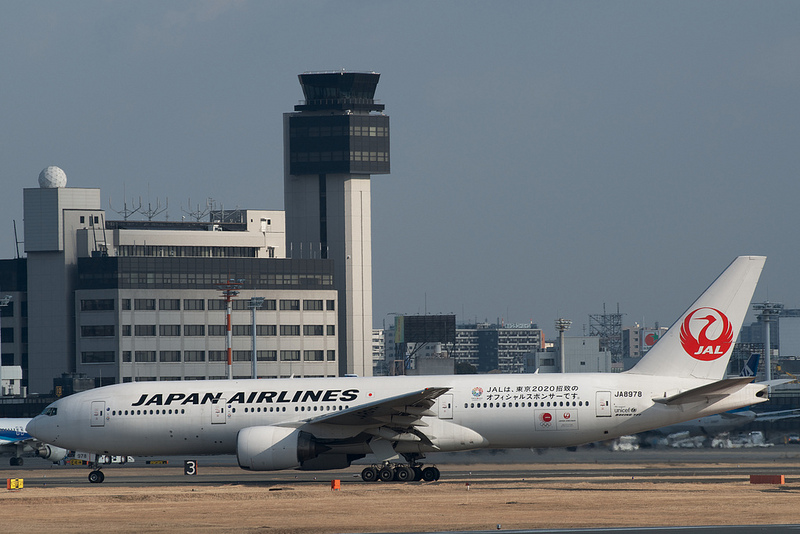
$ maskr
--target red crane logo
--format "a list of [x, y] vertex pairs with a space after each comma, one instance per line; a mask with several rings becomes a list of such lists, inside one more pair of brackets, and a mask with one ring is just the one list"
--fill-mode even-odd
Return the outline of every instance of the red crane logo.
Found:
[[[690, 312], [684, 320], [680, 332], [680, 340], [685, 351], [692, 357], [701, 361], [714, 361], [727, 353], [733, 342], [733, 336], [732, 327], [726, 315], [714, 308], [704, 307]], [[716, 334], [713, 338], [708, 336]], [[697, 332], [696, 337], [693, 332]]]

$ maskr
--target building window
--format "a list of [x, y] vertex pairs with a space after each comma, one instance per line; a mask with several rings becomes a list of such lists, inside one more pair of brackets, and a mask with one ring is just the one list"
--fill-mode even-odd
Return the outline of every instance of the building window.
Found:
[[303, 336], [322, 336], [324, 331], [323, 325], [303, 325]]
[[115, 330], [114, 325], [91, 325], [89, 326], [81, 326], [81, 337], [113, 337], [115, 334]]
[[89, 299], [85, 300], [81, 299], [81, 311], [112, 311], [115, 309], [114, 304], [114, 299]]
[[326, 300], [326, 309], [329, 311], [335, 311], [335, 300]]
[[191, 311], [201, 311], [205, 309], [205, 299], [184, 299], [184, 310]]
[[227, 336], [227, 330], [226, 325], [208, 325], [208, 336]]
[[208, 362], [219, 361], [223, 361], [223, 362], [227, 361], [227, 351], [220, 350], [208, 351]]
[[0, 329], [0, 338], [3, 343], [14, 343], [14, 327], [4, 327]]
[[273, 350], [258, 350], [257, 353], [257, 361], [277, 361], [277, 351]]
[[324, 354], [323, 350], [303, 350], [303, 357], [304, 361], [324, 361]]
[[286, 300], [282, 299], [280, 302], [280, 310], [300, 310], [300, 300]]
[[141, 337], [156, 336], [156, 325], [135, 325], [134, 332], [136, 337]]
[[122, 325], [121, 328], [122, 332], [122, 336], [126, 337], [130, 337], [131, 335], [131, 325]]
[[276, 325], [257, 325], [257, 336], [277, 336], [277, 330]]
[[141, 363], [151, 363], [156, 362], [156, 351], [135, 351], [135, 361]]
[[159, 325], [159, 336], [180, 336], [180, 325]]
[[323, 302], [320, 298], [320, 300], [303, 300], [303, 309], [307, 311], [319, 311], [323, 310]]
[[121, 299], [121, 309], [124, 310], [131, 310], [131, 299]]
[[327, 353], [327, 361], [336, 361], [335, 352], [335, 350], [328, 350]]
[[326, 328], [326, 334], [329, 336], [334, 336], [335, 334], [335, 325], [327, 325]]
[[252, 360], [252, 351], [248, 350], [233, 350], [232, 353], [232, 360], [235, 361], [243, 362], [247, 361], [248, 362]]
[[265, 299], [259, 309], [262, 310], [276, 310], [276, 300], [272, 299]]
[[226, 301], [221, 299], [208, 299], [208, 310], [226, 310]]
[[180, 310], [180, 299], [159, 299], [159, 310]]
[[191, 350], [189, 351], [184, 351], [184, 362], [205, 362], [205, 351]]
[[205, 325], [184, 325], [184, 336], [205, 336]]
[[14, 315], [14, 301], [9, 301], [6, 306], [4, 306], [0, 307], [0, 317], [13, 317]]
[[181, 355], [180, 351], [170, 350], [172, 351], [159, 351], [159, 362], [181, 362]]
[[135, 310], [156, 310], [155, 303], [155, 299], [135, 299], [134, 306]]
[[130, 363], [132, 359], [132, 355], [131, 351], [123, 351], [123, 362], [126, 363]]
[[249, 310], [249, 300], [241, 299], [232, 300], [232, 310], [242, 311], [245, 310]]
[[232, 336], [252, 336], [252, 325], [232, 325]]
[[300, 325], [280, 325], [280, 336], [300, 336]]
[[280, 361], [300, 361], [300, 350], [280, 350]]
[[91, 352], [81, 352], [81, 360], [83, 364], [106, 363], [113, 363], [115, 360], [115, 351], [95, 351]]

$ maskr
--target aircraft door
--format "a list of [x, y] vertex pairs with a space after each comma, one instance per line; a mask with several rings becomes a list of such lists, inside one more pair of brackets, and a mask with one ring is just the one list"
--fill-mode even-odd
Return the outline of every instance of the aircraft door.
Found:
[[225, 424], [227, 420], [229, 414], [230, 406], [226, 404], [212, 404], [211, 407], [211, 424]]
[[596, 417], [611, 417], [611, 391], [597, 391], [596, 394]]
[[104, 426], [105, 418], [105, 401], [91, 401], [91, 427], [100, 427]]
[[440, 419], [453, 419], [453, 394], [444, 394], [439, 397], [438, 402], [439, 409], [438, 411], [438, 415]]

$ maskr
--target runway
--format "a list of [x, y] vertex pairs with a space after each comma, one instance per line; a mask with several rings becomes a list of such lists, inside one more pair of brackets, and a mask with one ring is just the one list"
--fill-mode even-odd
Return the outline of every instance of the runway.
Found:
[[[24, 467], [2, 469], [7, 478], [24, 478], [24, 491], [0, 494], [0, 509], [15, 509], [15, 523], [25, 530], [38, 531], [46, 526], [47, 513], [60, 532], [134, 531], [139, 532], [283, 532], [295, 534], [309, 532], [592, 532], [688, 532], [706, 534], [720, 532], [800, 532], [800, 511], [795, 503], [800, 494], [800, 446], [743, 450], [651, 450], [623, 453], [604, 450], [452, 454], [431, 458], [443, 473], [440, 481], [431, 483], [363, 482], [359, 476], [364, 464], [337, 471], [250, 472], [239, 469], [235, 457], [158, 458], [167, 464], [147, 465], [148, 458], [136, 458], [134, 464], [106, 466], [103, 484], [89, 484], [87, 467], [53, 466], [42, 460], [27, 458]], [[784, 474], [785, 485], [753, 485], [748, 482], [751, 474]], [[196, 460], [196, 475], [184, 475], [183, 460]], [[333, 478], [341, 481], [341, 491], [329, 489]], [[86, 516], [86, 508], [102, 510], [102, 514]]]
[[[442, 481], [472, 481], [486, 480], [515, 482], [545, 479], [552, 481], [589, 480], [614, 474], [614, 479], [603, 483], [612, 484], [638, 479], [643, 480], [704, 483], [708, 484], [727, 480], [733, 476], [748, 477], [753, 474], [772, 474], [777, 470], [788, 478], [793, 477], [800, 481], [800, 446], [779, 446], [773, 447], [742, 449], [654, 449], [625, 452], [611, 452], [602, 448], [572, 452], [560, 450], [533, 451], [529, 450], [470, 453], [430, 454], [427, 463], [437, 465], [442, 473]], [[194, 456], [190, 457], [136, 457], [134, 463], [109, 465], [102, 468], [106, 476], [103, 486], [141, 486], [156, 483], [170, 486], [236, 484], [266, 485], [287, 483], [300, 484], [317, 484], [322, 480], [339, 479], [356, 484], [388, 484], [379, 482], [366, 483], [361, 480], [360, 471], [369, 463], [365, 460], [354, 464], [348, 469], [325, 471], [298, 471], [250, 472], [239, 468], [235, 456]], [[23, 468], [4, 468], [4, 472], [21, 471], [31, 487], [47, 484], [79, 485], [85, 482], [90, 468], [78, 466], [57, 466], [36, 458], [26, 458]], [[196, 462], [196, 475], [184, 475], [184, 460]]]

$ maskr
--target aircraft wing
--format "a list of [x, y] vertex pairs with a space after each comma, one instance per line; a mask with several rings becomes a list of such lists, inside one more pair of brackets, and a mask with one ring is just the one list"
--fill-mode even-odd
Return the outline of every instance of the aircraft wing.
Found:
[[424, 416], [430, 416], [437, 415], [429, 410], [439, 396], [449, 391], [449, 387], [431, 387], [376, 401], [333, 413], [324, 415], [307, 420], [306, 422], [311, 424], [322, 423], [336, 425], [359, 426], [363, 427], [388, 425], [405, 427], [426, 426], [419, 420]]
[[757, 413], [756, 418], [757, 421], [770, 422], [776, 421], [784, 419], [800, 417], [800, 409], [793, 409], [789, 410], [784, 410], [771, 412], [767, 412]]
[[659, 403], [667, 405], [677, 405], [698, 402], [704, 402], [726, 396], [740, 389], [747, 384], [753, 381], [754, 377], [741, 377], [737, 378], [725, 379], [709, 384], [691, 389], [675, 395], [658, 398], [654, 398], [653, 401]]
[[38, 441], [26, 433], [16, 433], [4, 431], [0, 434], [0, 453], [10, 453], [14, 454], [23, 450], [19, 447], [25, 447], [25, 452], [29, 452], [36, 449], [34, 444]]

